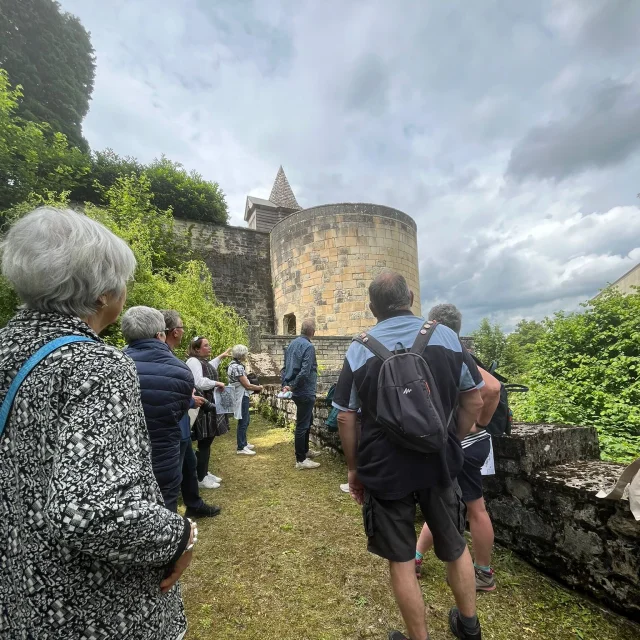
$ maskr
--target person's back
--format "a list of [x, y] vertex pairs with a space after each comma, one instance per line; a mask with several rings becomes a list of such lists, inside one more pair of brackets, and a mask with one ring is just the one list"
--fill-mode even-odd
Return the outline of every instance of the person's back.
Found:
[[[349, 491], [357, 502], [363, 505], [363, 520], [369, 551], [388, 560], [394, 593], [412, 640], [428, 640], [423, 597], [416, 579], [414, 562], [416, 543], [415, 519], [417, 503], [433, 534], [435, 554], [447, 565], [448, 578], [458, 606], [450, 610], [450, 627], [456, 637], [466, 640], [481, 640], [481, 634], [475, 608], [475, 590], [473, 566], [464, 537], [465, 511], [456, 477], [462, 466], [463, 458], [459, 440], [472, 426], [482, 405], [479, 390], [484, 384], [475, 363], [454, 332], [444, 326], [436, 325], [421, 355], [431, 371], [448, 428], [446, 442], [438, 453], [426, 454], [410, 449], [388, 435], [384, 425], [377, 421], [379, 378], [382, 362], [366, 345], [368, 334], [392, 352], [399, 353], [411, 349], [418, 335], [427, 335], [431, 326], [412, 314], [413, 295], [402, 275], [384, 271], [370, 286], [370, 309], [379, 322], [349, 347], [334, 395], [333, 406], [339, 409], [338, 421], [341, 440], [349, 471]], [[363, 415], [359, 446], [356, 419], [358, 408]], [[407, 639], [400, 631], [391, 631], [389, 640]], [[436, 394], [424, 380], [429, 394]], [[456, 412], [458, 421], [450, 420]]]
[[141, 398], [152, 448], [152, 460], [155, 473], [163, 473], [174, 467], [176, 458], [179, 459], [181, 434], [180, 421], [188, 410], [193, 392], [193, 377], [189, 368], [172, 353], [167, 345], [155, 339], [134, 341], [124, 351], [135, 363], [139, 378], [141, 391]]

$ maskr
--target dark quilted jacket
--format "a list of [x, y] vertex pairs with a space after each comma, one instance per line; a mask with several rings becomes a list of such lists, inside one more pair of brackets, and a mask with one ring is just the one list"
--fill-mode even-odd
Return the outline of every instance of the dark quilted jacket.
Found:
[[142, 403], [152, 448], [152, 462], [154, 473], [161, 487], [168, 484], [181, 473], [180, 466], [180, 445], [181, 435], [180, 422], [189, 408], [194, 386], [193, 376], [189, 368], [172, 353], [166, 344], [156, 339], [134, 341], [125, 349], [125, 353], [133, 359], [139, 376]]

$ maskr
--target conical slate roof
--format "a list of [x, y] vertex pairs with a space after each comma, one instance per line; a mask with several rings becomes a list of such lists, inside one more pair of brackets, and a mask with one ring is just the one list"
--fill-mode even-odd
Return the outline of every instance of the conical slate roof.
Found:
[[290, 186], [282, 166], [280, 166], [272, 188], [269, 200], [277, 206], [297, 211], [301, 209]]

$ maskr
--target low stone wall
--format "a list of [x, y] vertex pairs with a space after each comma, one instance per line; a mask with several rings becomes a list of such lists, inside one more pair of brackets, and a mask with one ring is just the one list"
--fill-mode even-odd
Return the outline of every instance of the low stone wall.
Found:
[[593, 428], [552, 425], [517, 425], [510, 437], [494, 439], [496, 475], [485, 478], [485, 498], [494, 526], [497, 541], [563, 582], [585, 592], [633, 619], [640, 620], [640, 524], [632, 517], [627, 500], [615, 501], [598, 499], [594, 496], [601, 488], [613, 485], [625, 466], [600, 461], [597, 434]]
[[[339, 371], [342, 367], [346, 352], [352, 340], [352, 336], [314, 336], [313, 343], [315, 347], [318, 364], [321, 370], [332, 372]], [[295, 337], [290, 335], [282, 335], [276, 336], [263, 334], [261, 337], [261, 351], [268, 353], [278, 362], [284, 364], [284, 353], [286, 348]]]
[[[516, 424], [510, 437], [494, 438], [495, 476], [485, 477], [485, 498], [494, 526], [497, 541], [565, 584], [584, 592], [630, 618], [640, 622], [640, 525], [630, 513], [628, 500], [615, 501], [596, 499], [598, 489], [614, 484], [624, 466], [600, 461], [597, 434], [593, 428], [558, 425], [534, 425]], [[323, 398], [319, 398], [315, 406], [311, 437], [316, 445], [335, 455], [342, 455], [338, 434], [328, 431], [324, 423], [329, 410]], [[276, 398], [279, 387], [273, 386], [260, 396], [262, 410], [283, 425], [295, 425], [296, 410], [293, 401]]]

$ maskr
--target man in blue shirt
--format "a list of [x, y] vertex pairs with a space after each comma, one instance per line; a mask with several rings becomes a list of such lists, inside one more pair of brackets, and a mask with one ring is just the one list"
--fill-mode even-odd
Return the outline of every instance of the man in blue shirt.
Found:
[[283, 391], [291, 391], [293, 400], [297, 408], [295, 440], [296, 469], [312, 469], [321, 466], [311, 459], [320, 454], [309, 449], [309, 434], [313, 416], [313, 410], [315, 405], [317, 381], [317, 365], [315, 349], [310, 339], [315, 335], [315, 322], [311, 319], [307, 319], [302, 322], [301, 335], [292, 341], [285, 352], [285, 364], [282, 378], [283, 386]]

